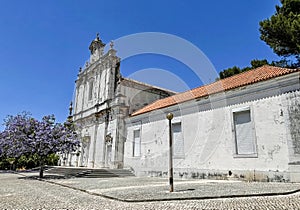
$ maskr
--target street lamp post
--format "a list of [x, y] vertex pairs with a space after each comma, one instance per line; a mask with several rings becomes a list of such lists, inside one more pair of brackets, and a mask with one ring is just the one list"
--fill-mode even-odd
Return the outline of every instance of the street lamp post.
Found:
[[172, 136], [173, 138], [172, 133], [172, 125], [171, 120], [173, 119], [173, 115], [172, 113], [168, 113], [166, 116], [166, 117], [169, 121], [169, 178], [170, 192], [172, 192], [174, 191], [173, 174], [173, 145]]
[[14, 159], [10, 159], [9, 161], [10, 167], [11, 172], [13, 169]]

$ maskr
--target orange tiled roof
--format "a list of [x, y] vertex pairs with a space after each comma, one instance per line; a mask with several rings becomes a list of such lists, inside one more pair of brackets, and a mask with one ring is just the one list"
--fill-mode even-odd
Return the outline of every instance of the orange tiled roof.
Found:
[[133, 113], [131, 116], [135, 116], [138, 115], [155, 110], [163, 108], [198, 98], [204, 97], [213, 94], [220, 92], [225, 91], [255, 83], [291, 73], [294, 72], [299, 71], [300, 69], [290, 69], [271, 66], [266, 65], [261, 67], [232, 76], [207, 85], [203, 86], [181, 93], [162, 99], [156, 101], [149, 105], [148, 105]]

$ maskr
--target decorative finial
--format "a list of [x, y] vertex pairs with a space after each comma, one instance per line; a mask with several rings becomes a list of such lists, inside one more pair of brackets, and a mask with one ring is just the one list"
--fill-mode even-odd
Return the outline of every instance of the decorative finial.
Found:
[[96, 37], [97, 40], [100, 40], [99, 33], [100, 32], [97, 32]]
[[71, 100], [69, 108], [69, 116], [72, 116], [73, 104]]
[[112, 39], [110, 42], [110, 49], [113, 49], [114, 45], [114, 43]]
[[82, 67], [79, 68], [79, 73], [83, 72], [82, 71]]

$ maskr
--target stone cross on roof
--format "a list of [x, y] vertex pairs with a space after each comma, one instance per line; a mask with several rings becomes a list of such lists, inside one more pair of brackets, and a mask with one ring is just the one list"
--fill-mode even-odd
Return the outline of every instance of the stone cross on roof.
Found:
[[113, 49], [114, 45], [114, 43], [112, 39], [110, 42], [110, 49]]

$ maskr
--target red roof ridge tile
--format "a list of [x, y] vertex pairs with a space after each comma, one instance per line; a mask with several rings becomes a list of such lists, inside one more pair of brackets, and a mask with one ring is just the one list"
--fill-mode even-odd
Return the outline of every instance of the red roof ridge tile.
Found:
[[241, 73], [209, 84], [194, 88], [190, 90], [180, 93], [174, 95], [166, 98], [160, 99], [142, 108], [131, 114], [131, 116], [135, 116], [155, 110], [163, 108], [181, 103], [198, 98], [205, 97], [211, 94], [215, 94], [220, 92], [225, 91], [248, 85], [267, 80], [294, 72], [300, 71], [300, 69], [291, 69], [279, 67], [265, 65], [255, 69], [247, 71]]

